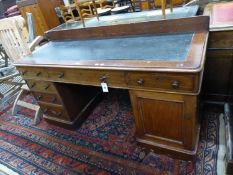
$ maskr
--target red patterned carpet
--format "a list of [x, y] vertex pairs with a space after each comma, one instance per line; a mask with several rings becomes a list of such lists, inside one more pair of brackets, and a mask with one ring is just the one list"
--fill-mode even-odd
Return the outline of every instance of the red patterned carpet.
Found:
[[[32, 126], [32, 111], [20, 108], [18, 110], [18, 116], [11, 116], [10, 104], [6, 104], [4, 108], [1, 112], [0, 121], [0, 163], [20, 174], [38, 174], [42, 175], [47, 174], [61, 175], [74, 174], [91, 174], [96, 175], [119, 174], [131, 175], [168, 174], [217, 174], [218, 135], [219, 131], [219, 121], [217, 113], [206, 113], [203, 120], [197, 158], [194, 166], [189, 162], [173, 159], [163, 155], [158, 155], [152, 152], [146, 154], [145, 150], [137, 145], [134, 137], [135, 129], [133, 117], [127, 92], [114, 90], [106, 95], [85, 121], [80, 128], [73, 131], [67, 130], [48, 124], [43, 120], [36, 126]], [[27, 96], [26, 100], [32, 100], [32, 96]]]

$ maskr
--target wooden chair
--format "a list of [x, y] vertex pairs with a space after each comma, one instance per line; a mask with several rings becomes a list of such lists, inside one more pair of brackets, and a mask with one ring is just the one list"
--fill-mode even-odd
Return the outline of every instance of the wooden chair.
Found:
[[[166, 8], [166, 0], [161, 0], [162, 16], [163, 15], [165, 19], [166, 16], [165, 10]], [[172, 13], [173, 11], [173, 0], [169, 0], [170, 10]], [[156, 2], [155, 1], [155, 3], [156, 3]]]
[[0, 68], [0, 105], [0, 110], [3, 108], [5, 103], [9, 101], [13, 98], [14, 98], [17, 93], [20, 89], [21, 87], [24, 83], [22, 78], [13, 65], [9, 65], [9, 66], [2, 68]]
[[97, 18], [98, 21], [99, 19], [98, 12], [96, 7], [96, 3], [95, 0], [75, 0], [75, 2], [79, 15], [81, 21], [83, 25], [83, 27], [85, 27], [85, 23], [84, 18], [98, 17]]
[[115, 4], [114, 6], [114, 1], [112, 0], [113, 1], [99, 0], [98, 2], [100, 6], [101, 9], [112, 8], [114, 8]]
[[[35, 48], [38, 44], [39, 42], [43, 40], [43, 37], [36, 37], [36, 39], [30, 44], [27, 43], [26, 39], [27, 39], [25, 31], [24, 34], [25, 24], [26, 24], [24, 20], [21, 16], [16, 16], [14, 17], [6, 18], [0, 20], [0, 41], [6, 53], [9, 57], [9, 59], [13, 62], [16, 60], [20, 59], [31, 54], [31, 53]], [[18, 105], [35, 110], [36, 110], [36, 115], [34, 119], [34, 123], [36, 124], [39, 120], [42, 114], [40, 111], [40, 108], [36, 105], [27, 103], [20, 100], [20, 97], [24, 91], [29, 91], [26, 84], [25, 83], [21, 77], [21, 81], [16, 84], [21, 88], [21, 90], [16, 99], [13, 108], [13, 112], [11, 113], [15, 114], [16, 112], [16, 106]], [[10, 83], [15, 84], [14, 83], [13, 79], [17, 80], [16, 76], [17, 77], [20, 77], [18, 72], [14, 73], [1, 79], [0, 78], [0, 82], [5, 83], [6, 83], [6, 80], [13, 80], [11, 81], [7, 81]], [[4, 92], [5, 95], [7, 95], [7, 92]], [[4, 89], [9, 89], [9, 87], [8, 87]]]
[[78, 16], [74, 14], [74, 10], [76, 10], [76, 6], [72, 6], [73, 5], [69, 6], [61, 6], [59, 7], [60, 13], [62, 17], [65, 22], [68, 22], [72, 20], [75, 21], [73, 20], [78, 20], [79, 18]]

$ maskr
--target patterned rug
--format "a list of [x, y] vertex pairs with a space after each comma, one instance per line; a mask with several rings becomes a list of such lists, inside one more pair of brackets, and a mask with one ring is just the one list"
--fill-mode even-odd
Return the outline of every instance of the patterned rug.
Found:
[[[147, 153], [143, 148], [137, 145], [134, 137], [135, 131], [133, 116], [127, 92], [115, 90], [106, 95], [103, 99], [93, 111], [79, 129], [72, 131], [60, 128], [47, 123], [43, 120], [36, 126], [32, 126], [32, 118], [33, 112], [23, 108], [18, 108], [18, 116], [12, 116], [11, 111], [11, 104], [7, 103], [1, 111], [0, 122], [0, 163], [19, 174], [38, 174], [42, 175], [49, 174], [61, 175], [72, 174], [91, 174], [96, 175], [123, 174], [127, 175], [172, 174], [216, 174], [217, 170], [217, 166], [219, 122], [218, 113], [205, 113], [203, 119], [200, 139], [198, 149], [197, 159], [194, 165], [190, 162], [170, 158], [164, 155], [159, 155], [152, 152]], [[26, 101], [34, 100], [31, 96], [25, 96]]]

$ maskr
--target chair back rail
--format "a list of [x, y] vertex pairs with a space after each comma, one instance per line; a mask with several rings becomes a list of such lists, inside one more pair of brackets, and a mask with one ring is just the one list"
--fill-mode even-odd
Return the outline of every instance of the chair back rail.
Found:
[[22, 58], [26, 56], [31, 54], [31, 52], [28, 46], [26, 38], [24, 36], [23, 32], [22, 32], [25, 25], [25, 21], [24, 20], [21, 16], [19, 16], [15, 17], [7, 18], [0, 20], [0, 41], [7, 54], [12, 61], [14, 61]]

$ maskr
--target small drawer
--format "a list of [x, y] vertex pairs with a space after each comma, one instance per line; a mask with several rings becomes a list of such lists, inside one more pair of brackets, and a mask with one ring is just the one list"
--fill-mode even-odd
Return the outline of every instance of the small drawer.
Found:
[[36, 79], [37, 77], [38, 79], [43, 78], [47, 78], [48, 76], [47, 72], [46, 71], [45, 72], [43, 68], [36, 68], [26, 67], [28, 68], [24, 67], [17, 67], [18, 70], [23, 77], [27, 79], [27, 78], [31, 79], [30, 78]]
[[127, 78], [128, 86], [130, 87], [142, 89], [154, 90], [159, 89], [157, 90], [178, 91], [185, 91], [189, 92], [194, 91], [194, 76], [192, 75], [174, 75], [170, 74], [150, 73], [141, 73], [135, 72], [137, 73], [129, 73], [127, 74]]
[[59, 105], [52, 105], [47, 103], [39, 102], [39, 104], [44, 114], [51, 117], [58, 119], [66, 120], [70, 120], [70, 119], [67, 114], [63, 107]]
[[57, 104], [61, 105], [62, 104], [60, 99], [57, 95], [53, 94], [49, 94], [37, 92], [33, 92], [34, 97], [38, 100], [36, 101], [49, 103], [53, 104]]
[[49, 82], [39, 81], [30, 80], [26, 80], [27, 84], [31, 91], [35, 91], [47, 93], [56, 93], [56, 89], [53, 84], [54, 83]]
[[100, 86], [101, 82], [105, 82], [107, 83], [109, 87], [127, 87], [126, 83], [125, 82], [125, 75], [124, 71], [118, 71], [98, 70], [78, 69], [69, 69], [71, 70], [61, 68], [53, 69], [50, 68], [46, 70], [48, 72], [48, 76], [49, 80], [55, 80], [59, 82], [65, 82], [69, 83], [70, 82], [79, 84], [90, 85]]

